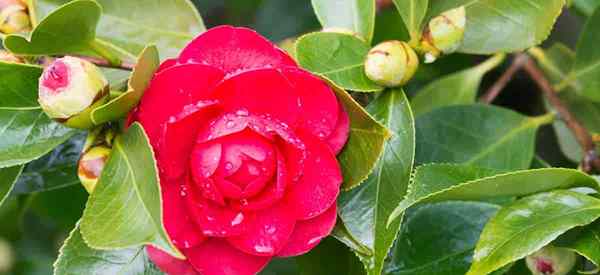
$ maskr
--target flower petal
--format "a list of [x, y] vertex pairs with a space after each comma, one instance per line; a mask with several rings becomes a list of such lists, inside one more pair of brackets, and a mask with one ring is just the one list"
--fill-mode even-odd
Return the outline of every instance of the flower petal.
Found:
[[292, 233], [294, 228], [295, 220], [293, 216], [285, 204], [280, 203], [272, 207], [255, 213], [255, 217], [248, 224], [246, 229], [242, 235], [228, 238], [230, 244], [243, 252], [259, 256], [271, 256], [276, 254], [284, 247]]
[[303, 221], [297, 221], [294, 231], [287, 244], [277, 255], [280, 257], [291, 257], [301, 255], [309, 251], [318, 245], [321, 240], [330, 234], [334, 227], [336, 222], [337, 214], [336, 204], [333, 204], [326, 212], [312, 219]]
[[259, 68], [274, 67], [297, 66], [295, 62], [283, 51], [275, 46], [269, 41], [251, 29], [228, 26], [220, 26], [211, 29], [199, 36], [189, 44], [182, 52], [179, 57], [180, 63], [187, 63], [191, 62], [205, 64], [219, 68], [228, 74], [231, 74], [247, 70]]
[[324, 81], [309, 73], [300, 69], [285, 69], [282, 72], [294, 88], [300, 99], [302, 112], [299, 122], [300, 126], [314, 136], [322, 140], [329, 136], [335, 128], [339, 113], [338, 108], [338, 101], [333, 91]]
[[233, 247], [224, 240], [214, 238], [205, 242], [200, 246], [187, 250], [185, 253], [191, 263], [200, 274], [207, 275], [255, 275], [265, 267], [271, 259], [271, 257], [264, 257], [256, 256], [244, 253]]
[[176, 59], [165, 59], [167, 60], [163, 61], [157, 69], [155, 73], [157, 74], [167, 69], [177, 65], [178, 64], [178, 60]]
[[262, 115], [276, 118], [281, 122], [291, 125], [295, 124], [300, 113], [299, 98], [295, 90], [287, 79], [278, 71], [274, 69], [257, 69], [236, 75], [222, 82], [214, 91], [213, 97], [219, 100], [223, 105], [225, 111], [230, 112], [245, 111], [252, 115]]
[[327, 145], [313, 137], [308, 135], [304, 135], [302, 139], [305, 143], [308, 152], [306, 161], [304, 163], [304, 173], [298, 182], [290, 187], [290, 191], [286, 193], [286, 199], [294, 210], [297, 219], [302, 220], [312, 219], [326, 211], [336, 201], [342, 181], [341, 171], [335, 155]]
[[347, 141], [349, 136], [350, 126], [350, 121], [348, 115], [345, 110], [343, 106], [339, 103], [339, 112], [337, 124], [334, 131], [332, 133], [327, 139], [327, 143], [334, 153], [337, 156], [342, 150]]
[[205, 65], [197, 64], [185, 64], [167, 69], [160, 73], [155, 75], [144, 95], [137, 110], [136, 115], [137, 120], [143, 125], [153, 145], [158, 142], [164, 124], [172, 117], [177, 115], [183, 112], [185, 106], [193, 105], [203, 100], [209, 99], [208, 96], [215, 86], [223, 79], [224, 75], [220, 70]]
[[182, 197], [185, 193], [182, 186], [176, 183], [163, 181], [161, 184], [163, 207], [163, 222], [166, 230], [173, 243], [179, 248], [189, 248], [200, 244], [205, 238], [201, 232], [196, 226], [190, 218], [185, 209], [185, 203]]
[[204, 235], [214, 237], [223, 237], [239, 235], [245, 232], [246, 226], [251, 218], [249, 214], [242, 213], [241, 211], [232, 209], [226, 205], [222, 206], [204, 198], [191, 190], [189, 191], [185, 197], [187, 211], [190, 215], [193, 221], [198, 227]]
[[152, 246], [146, 246], [146, 250], [149, 257], [152, 261], [159, 269], [167, 274], [172, 275], [201, 275], [194, 268], [191, 263], [186, 260], [181, 260], [171, 256], [165, 252], [156, 248]]

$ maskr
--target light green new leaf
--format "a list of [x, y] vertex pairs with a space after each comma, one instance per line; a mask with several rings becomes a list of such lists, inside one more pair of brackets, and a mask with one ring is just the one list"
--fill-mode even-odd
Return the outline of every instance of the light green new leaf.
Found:
[[422, 34], [422, 30], [423, 20], [427, 13], [429, 1], [427, 0], [393, 0], [396, 7], [401, 16], [404, 23], [413, 41], [420, 41]]
[[524, 169], [528, 168], [534, 155], [535, 134], [539, 126], [552, 122], [553, 118], [552, 114], [536, 117], [527, 117], [510, 110], [486, 105], [467, 105], [463, 106], [451, 106], [435, 110], [417, 118], [416, 125], [417, 146], [416, 153], [416, 161], [420, 164], [439, 162], [460, 163], [506, 171]]
[[329, 79], [344, 89], [361, 92], [371, 92], [380, 91], [384, 89], [368, 79], [364, 72], [364, 62], [370, 48], [370, 46], [362, 40], [354, 36], [346, 34], [327, 32], [315, 32], [303, 36], [298, 39], [296, 43], [296, 57], [300, 65], [304, 68], [312, 72], [323, 76]]
[[536, 195], [519, 200], [501, 209], [489, 222], [485, 227], [475, 250], [473, 264], [467, 275], [478, 275], [490, 273], [506, 265], [524, 257], [538, 250], [548, 244], [562, 234], [572, 228], [589, 224], [600, 217], [600, 200], [580, 193], [562, 190]]
[[96, 250], [91, 248], [85, 243], [77, 226], [70, 234], [59, 251], [59, 255], [57, 260], [54, 264], [54, 275], [77, 275], [81, 274], [98, 275], [110, 274], [127, 275], [157, 275], [164, 274], [154, 267], [147, 255], [143, 246], [133, 248], [117, 250]]
[[4, 168], [0, 168], [0, 208], [4, 202], [8, 197], [13, 189], [16, 182], [23, 169], [22, 165], [12, 167]]
[[156, 70], [160, 64], [160, 60], [157, 48], [153, 46], [149, 46], [143, 50], [134, 68], [128, 83], [128, 90], [116, 98], [113, 99], [105, 105], [102, 106], [92, 111], [91, 118], [95, 125], [99, 125], [106, 122], [121, 119], [132, 109], [138, 104], [142, 96], [149, 84]]
[[600, 222], [595, 222], [595, 223], [588, 225], [584, 227], [580, 235], [575, 239], [565, 244], [560, 244], [559, 246], [570, 249], [576, 252], [595, 264], [596, 266], [600, 266]]
[[10, 167], [27, 163], [44, 155], [60, 144], [69, 139], [76, 131], [65, 127], [49, 119], [40, 108], [37, 102], [38, 79], [41, 75], [42, 69], [36, 66], [0, 62], [0, 118], [0, 168]]
[[598, 49], [597, 42], [600, 38], [600, 28], [597, 27], [600, 25], [600, 9], [597, 9], [594, 13], [588, 20], [585, 27], [582, 32], [577, 45], [576, 56], [573, 67], [573, 71], [569, 76], [569, 81], [576, 79], [581, 86], [581, 90], [576, 91], [580, 94], [596, 102], [600, 102], [600, 78], [597, 76], [600, 75], [600, 52]]
[[[97, 30], [98, 38], [116, 45], [122, 50], [127, 52], [131, 58], [135, 58], [148, 44], [157, 45], [162, 58], [168, 58], [177, 56], [180, 50], [191, 40], [205, 30], [201, 17], [191, 1], [185, 0], [96, 0], [102, 7], [103, 12]], [[68, 0], [35, 0], [36, 17], [42, 18], [58, 6], [70, 1]]]
[[373, 37], [375, 21], [375, 0], [311, 0], [315, 13], [323, 28], [342, 28], [353, 32], [359, 35], [369, 43]]
[[392, 137], [385, 143], [384, 152], [372, 174], [362, 185], [355, 189], [340, 195], [338, 202], [338, 212], [348, 231], [364, 245], [371, 250], [371, 255], [360, 255], [369, 274], [380, 274], [386, 257], [399, 229], [401, 221], [399, 220], [387, 227], [387, 221], [392, 211], [404, 197], [409, 184], [414, 157], [415, 144], [414, 123], [413, 116], [407, 98], [402, 90], [387, 90], [367, 107], [370, 113], [393, 133]]
[[343, 104], [345, 109], [349, 116], [350, 122], [350, 131], [348, 140], [342, 151], [337, 157], [341, 167], [343, 175], [343, 184], [342, 188], [346, 190], [352, 189], [360, 184], [370, 175], [383, 152], [385, 142], [389, 139], [391, 134], [389, 130], [370, 115], [344, 90], [329, 81], [330, 86], [334, 89], [338, 99]]
[[464, 40], [459, 52], [478, 54], [490, 54], [500, 52], [513, 52], [526, 49], [539, 44], [547, 38], [563, 8], [566, 0], [506, 0], [502, 1], [492, 0], [430, 0], [430, 8], [427, 18], [431, 18], [438, 15], [447, 10], [464, 5], [466, 7], [467, 21]]
[[87, 244], [96, 249], [117, 249], [128, 248], [146, 244], [151, 244], [178, 257], [183, 257], [170, 241], [162, 223], [162, 214], [161, 195], [158, 174], [153, 153], [144, 130], [140, 124], [134, 123], [125, 134], [117, 137], [114, 143], [112, 152], [102, 173], [95, 190], [91, 195], [87, 203], [81, 222], [81, 232]]
[[457, 202], [444, 202], [420, 207], [408, 212], [405, 216], [401, 231], [392, 251], [392, 257], [387, 265], [385, 274], [394, 275], [464, 275], [468, 270], [471, 264], [473, 251], [486, 222], [500, 209], [497, 205], [480, 202]]
[[97, 46], [97, 42], [95, 41], [96, 29], [102, 10], [100, 6], [95, 1], [87, 0], [76, 0], [61, 7], [50, 14], [36, 26], [32, 32], [30, 40], [18, 35], [8, 35], [4, 41], [4, 46], [12, 52], [21, 55], [44, 55], [67, 54], [75, 54], [88, 53]]
[[498, 174], [497, 171], [469, 166], [445, 164], [430, 164], [418, 167], [412, 184], [406, 197], [394, 211], [391, 219], [398, 217], [407, 209], [415, 204], [449, 200], [483, 200], [498, 197], [521, 196], [557, 189], [564, 189], [576, 187], [589, 187], [598, 190], [599, 186], [595, 179], [577, 170], [561, 168], [548, 168], [520, 171]]
[[457, 105], [474, 103], [482, 79], [484, 75], [502, 63], [505, 57], [505, 54], [497, 54], [486, 61], [474, 67], [453, 73], [430, 83], [417, 93], [417, 94], [411, 101], [411, 105], [416, 116], [426, 113], [434, 109], [445, 106]]

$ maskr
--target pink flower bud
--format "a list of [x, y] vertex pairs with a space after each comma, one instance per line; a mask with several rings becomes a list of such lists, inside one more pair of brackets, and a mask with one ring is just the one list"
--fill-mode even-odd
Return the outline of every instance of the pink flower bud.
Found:
[[81, 157], [78, 164], [78, 176], [82, 184], [87, 191], [91, 194], [94, 190], [111, 151], [111, 149], [105, 146], [97, 146], [91, 148], [84, 153]]
[[549, 245], [526, 257], [526, 263], [533, 275], [565, 275], [569, 273], [576, 263], [576, 257], [575, 253], [569, 250]]
[[38, 101], [48, 116], [62, 122], [71, 127], [86, 129], [94, 126], [89, 119], [81, 116], [89, 116], [90, 107], [101, 100], [105, 99], [108, 92], [108, 82], [100, 70], [93, 64], [85, 60], [73, 57], [64, 57], [53, 61], [44, 71], [39, 81], [39, 96]]
[[19, 0], [0, 0], [0, 32], [7, 34], [27, 32], [31, 29], [31, 25], [29, 15], [27, 9], [27, 5], [23, 2]]

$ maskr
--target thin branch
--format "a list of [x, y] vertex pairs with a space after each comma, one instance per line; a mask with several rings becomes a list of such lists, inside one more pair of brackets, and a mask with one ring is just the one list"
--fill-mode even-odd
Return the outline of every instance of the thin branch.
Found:
[[525, 71], [529, 74], [541, 90], [550, 103], [559, 114], [573, 134], [585, 153], [584, 157], [581, 164], [582, 169], [586, 172], [590, 172], [594, 168], [600, 171], [600, 159], [596, 153], [596, 147], [591, 134], [576, 118], [558, 96], [552, 85], [545, 76], [543, 72], [538, 68], [536, 63], [531, 58], [527, 58], [524, 67]]
[[132, 71], [135, 65], [136, 64], [125, 62], [120, 63], [122, 64], [117, 65], [113, 64], [107, 60], [106, 59], [88, 56], [86, 56], [74, 55], [77, 57], [88, 61], [100, 67], [111, 68]]
[[525, 54], [518, 54], [513, 60], [511, 65], [493, 85], [493, 86], [488, 89], [484, 95], [480, 97], [480, 102], [485, 103], [489, 103], [493, 102], [500, 93], [512, 79], [515, 74], [521, 69], [528, 58]]
[[377, 9], [380, 10], [384, 9], [391, 6], [392, 4], [392, 0], [377, 0], [376, 3]]

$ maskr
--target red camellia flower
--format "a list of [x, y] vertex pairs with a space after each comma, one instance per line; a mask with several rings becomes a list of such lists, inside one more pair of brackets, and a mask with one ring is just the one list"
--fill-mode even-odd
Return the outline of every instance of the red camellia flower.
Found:
[[241, 275], [258, 273], [273, 257], [289, 257], [306, 253], [330, 233], [336, 221], [336, 200], [343, 180], [336, 157], [346, 142], [349, 131], [349, 118], [332, 90], [324, 81], [299, 68], [288, 55], [252, 30], [223, 26], [208, 30], [188, 45], [177, 59], [165, 61], [157, 71], [139, 106], [131, 115], [130, 119], [141, 123], [147, 132], [158, 162], [162, 190], [165, 228], [174, 243], [188, 259], [179, 260], [153, 247], [148, 247], [149, 256], [162, 270], [170, 274]]

